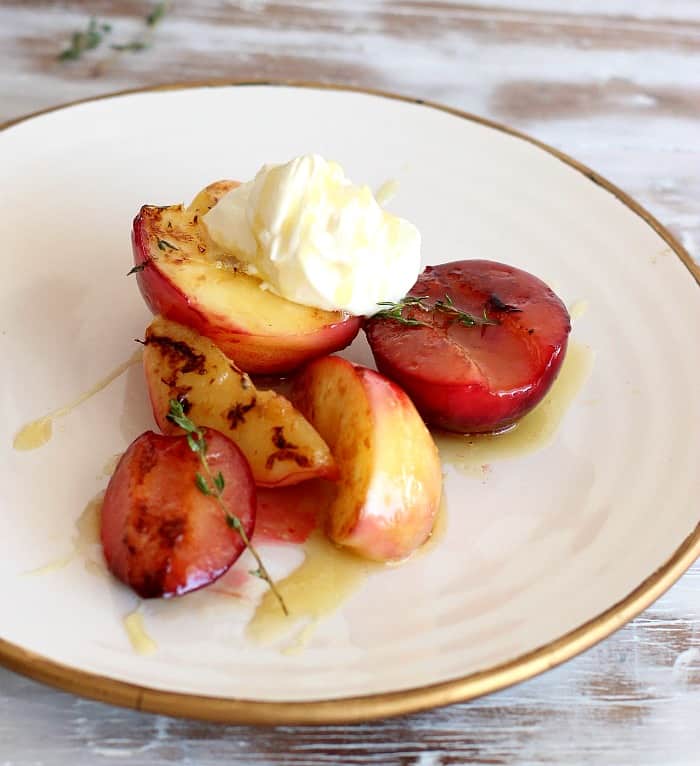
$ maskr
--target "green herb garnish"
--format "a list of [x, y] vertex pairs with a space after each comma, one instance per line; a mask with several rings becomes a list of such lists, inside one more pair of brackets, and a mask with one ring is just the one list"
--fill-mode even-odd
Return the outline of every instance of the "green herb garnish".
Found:
[[499, 320], [488, 317], [486, 306], [484, 308], [482, 316], [476, 316], [458, 309], [449, 295], [445, 294], [444, 299], [437, 299], [433, 305], [426, 303], [430, 296], [407, 296], [397, 302], [384, 301], [376, 304], [385, 307], [374, 315], [375, 317], [392, 319], [406, 326], [430, 326], [430, 324], [413, 317], [403, 317], [403, 309], [414, 307], [426, 312], [437, 311], [450, 315], [453, 320], [464, 326], [471, 327], [493, 325], [500, 325]]
[[71, 44], [58, 55], [58, 59], [62, 61], [77, 60], [87, 51], [97, 48], [103, 41], [105, 35], [112, 31], [111, 25], [106, 23], [99, 23], [97, 19], [93, 17], [89, 20], [87, 27], [84, 31], [80, 31], [74, 32], [71, 38]]
[[195, 472], [194, 482], [197, 488], [202, 494], [213, 497], [223, 511], [227, 525], [238, 533], [245, 545], [254, 557], [257, 564], [255, 575], [261, 579], [265, 580], [279, 603], [285, 615], [289, 614], [287, 607], [282, 597], [269, 574], [261, 558], [246, 532], [239, 518], [231, 512], [225, 503], [222, 495], [226, 480], [220, 471], [214, 476], [207, 459], [207, 445], [204, 432], [191, 420], [186, 415], [182, 403], [176, 399], [171, 399], [169, 403], [170, 407], [167, 419], [185, 431], [190, 449], [198, 455], [202, 472]]
[[168, 3], [165, 1], [157, 3], [153, 10], [147, 15], [145, 20], [148, 27], [153, 27], [162, 19], [166, 12]]
[[149, 264], [151, 260], [144, 260], [143, 262], [134, 266], [128, 271], [126, 275], [129, 276], [136, 273], [143, 271]]
[[496, 294], [491, 294], [487, 302], [490, 307], [495, 311], [500, 311], [506, 313], [522, 313], [522, 310], [516, 306], [504, 303]]
[[424, 310], [429, 310], [423, 303], [429, 296], [407, 296], [398, 302], [384, 301], [378, 303], [377, 305], [387, 307], [373, 315], [376, 317], [392, 319], [406, 326], [429, 326], [429, 324], [413, 318], [408, 318], [403, 316], [403, 309], [407, 307], [418, 307]]
[[433, 307], [434, 309], [450, 315], [460, 324], [464, 326], [470, 327], [501, 324], [498, 320], [490, 319], [487, 314], [487, 310], [485, 306], [481, 317], [477, 317], [467, 312], [462, 311], [456, 308], [450, 295], [446, 294], [444, 300], [437, 300]]
[[[112, 31], [112, 25], [108, 23], [101, 23], [94, 17], [89, 20], [87, 27], [84, 31], [74, 32], [71, 39], [71, 44], [58, 55], [58, 60], [65, 61], [79, 59], [85, 52], [98, 47], [104, 41], [104, 36]], [[114, 43], [109, 47], [116, 52], [140, 52], [150, 47], [154, 28], [160, 22], [167, 12], [169, 4], [168, 0], [164, 0], [155, 4], [152, 9], [144, 18], [145, 29], [143, 35], [125, 43]]]
[[138, 52], [147, 49], [151, 44], [143, 40], [134, 40], [127, 43], [119, 44], [113, 44], [110, 46], [113, 50], [121, 52]]

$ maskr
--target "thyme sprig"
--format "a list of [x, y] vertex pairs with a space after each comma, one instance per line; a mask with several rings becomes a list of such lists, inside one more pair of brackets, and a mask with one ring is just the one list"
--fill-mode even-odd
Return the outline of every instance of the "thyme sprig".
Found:
[[147, 26], [151, 27], [156, 26], [166, 13], [168, 6], [167, 0], [163, 0], [158, 2], [151, 12], [146, 17], [145, 21]]
[[111, 25], [107, 23], [100, 23], [95, 17], [91, 17], [85, 30], [83, 31], [77, 31], [72, 34], [70, 45], [58, 54], [58, 59], [62, 61], [66, 61], [79, 59], [85, 52], [97, 48], [103, 41], [105, 35], [110, 33], [112, 29]]
[[285, 615], [289, 614], [287, 607], [282, 597], [239, 518], [229, 510], [223, 498], [223, 491], [225, 487], [225, 479], [220, 470], [214, 476], [207, 458], [207, 444], [204, 432], [186, 415], [182, 403], [176, 399], [171, 399], [169, 403], [170, 407], [167, 419], [185, 431], [189, 447], [199, 458], [201, 470], [195, 473], [194, 481], [197, 488], [204, 495], [213, 497], [223, 512], [227, 525], [238, 533], [247, 548], [253, 556], [258, 567], [250, 573], [266, 582], [279, 603]]
[[429, 326], [429, 324], [413, 318], [403, 316], [403, 310], [407, 307], [418, 307], [426, 311], [430, 309], [422, 303], [430, 296], [411, 296], [409, 295], [397, 302], [387, 301], [380, 302], [376, 305], [386, 307], [373, 316], [378, 317], [392, 319], [406, 326]]
[[[112, 31], [112, 25], [108, 23], [101, 23], [95, 18], [91, 16], [85, 30], [73, 32], [69, 46], [59, 53], [57, 57], [60, 61], [70, 61], [80, 59], [85, 53], [98, 47], [103, 43], [105, 36]], [[143, 34], [131, 40], [121, 43], [114, 43], [109, 46], [115, 53], [128, 52], [139, 52], [151, 47], [154, 29], [164, 17], [169, 9], [169, 0], [162, 0], [161, 2], [157, 2], [143, 19], [145, 27]]]
[[111, 45], [112, 49], [118, 52], [139, 52], [148, 49], [152, 43], [153, 30], [166, 14], [169, 4], [166, 0], [157, 3], [144, 19], [146, 27], [144, 34], [125, 43]]
[[403, 309], [414, 307], [426, 312], [437, 311], [447, 314], [455, 321], [464, 326], [470, 327], [494, 325], [500, 325], [499, 320], [488, 317], [486, 305], [481, 316], [477, 316], [461, 310], [456, 307], [453, 300], [449, 294], [445, 294], [444, 298], [436, 300], [432, 305], [426, 303], [430, 296], [407, 296], [397, 302], [386, 301], [376, 304], [385, 307], [374, 315], [375, 317], [392, 319], [406, 326], [430, 326], [429, 323], [417, 319], [413, 316], [407, 318], [403, 314]]
[[139, 264], [135, 265], [127, 272], [126, 276], [129, 276], [133, 274], [138, 273], [144, 270], [150, 263], [150, 259], [146, 259]]
[[496, 319], [488, 318], [486, 305], [483, 309], [483, 313], [481, 317], [477, 317], [467, 312], [461, 311], [455, 307], [453, 300], [449, 294], [445, 294], [444, 300], [436, 300], [433, 309], [452, 315], [455, 320], [460, 324], [464, 326], [470, 327], [492, 325], [498, 325], [501, 323]]

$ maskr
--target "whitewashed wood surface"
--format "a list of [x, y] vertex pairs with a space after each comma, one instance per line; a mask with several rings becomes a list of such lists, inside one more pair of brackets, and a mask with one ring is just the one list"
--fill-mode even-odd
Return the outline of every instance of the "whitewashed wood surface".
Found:
[[[667, 225], [696, 258], [700, 255], [700, 0], [483, 0], [471, 3], [356, 0], [267, 2], [263, 0], [171, 2], [146, 51], [113, 55], [104, 45], [72, 63], [55, 60], [75, 30], [83, 29], [91, 15], [112, 24], [111, 41], [126, 42], [142, 35], [144, 17], [156, 3], [137, 0], [74, 0], [70, 2], [0, 0], [0, 121], [65, 101], [126, 88], [163, 82], [231, 78], [303, 79], [364, 85], [437, 100], [513, 125], [577, 157], [628, 191]], [[409, 717], [359, 726], [260, 729], [193, 722], [136, 713], [82, 700], [0, 670], [0, 766], [135, 764], [365, 764], [433, 766], [440, 764], [662, 764], [666, 766], [700, 764], [700, 565], [696, 565], [665, 597], [623, 630], [580, 657], [539, 678], [481, 700]]]

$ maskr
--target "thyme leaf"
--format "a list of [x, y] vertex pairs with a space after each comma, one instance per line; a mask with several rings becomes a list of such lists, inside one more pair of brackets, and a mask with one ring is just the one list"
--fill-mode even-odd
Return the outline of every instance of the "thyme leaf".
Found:
[[150, 261], [145, 259], [142, 263], [136, 265], [129, 270], [126, 275], [129, 276], [135, 273], [141, 272], [149, 265]]
[[145, 21], [148, 27], [156, 26], [166, 13], [168, 4], [166, 0], [161, 1], [163, 2], [158, 2], [151, 12], [146, 16]]
[[126, 43], [114, 44], [110, 46], [113, 50], [121, 52], [137, 52], [142, 51], [150, 47], [149, 43], [143, 40], [134, 40]]
[[107, 23], [100, 23], [95, 17], [91, 17], [85, 30], [74, 32], [71, 38], [71, 42], [69, 46], [59, 53], [58, 60], [63, 61], [77, 60], [87, 51], [97, 48], [103, 41], [105, 35], [111, 32], [112, 26]]
[[496, 294], [491, 294], [487, 302], [490, 307], [495, 311], [499, 311], [507, 313], [520, 313], [523, 311], [516, 306], [504, 303]]
[[424, 310], [429, 310], [423, 303], [429, 296], [407, 296], [398, 302], [382, 301], [376, 305], [386, 307], [375, 314], [375, 317], [391, 319], [396, 321], [403, 325], [412, 327], [419, 326], [429, 326], [429, 324], [413, 318], [403, 316], [403, 308], [417, 306]]
[[258, 552], [251, 541], [240, 520], [228, 507], [223, 498], [223, 490], [226, 483], [220, 470], [214, 477], [206, 456], [207, 447], [205, 433], [185, 413], [182, 402], [176, 399], [170, 399], [169, 406], [168, 419], [186, 432], [188, 444], [191, 450], [198, 455], [201, 468], [201, 472], [196, 472], [194, 478], [196, 486], [202, 494], [214, 497], [222, 511], [227, 525], [238, 533], [244, 544], [256, 560], [258, 576], [267, 583], [280, 605], [285, 615], [289, 614], [286, 604], [266, 568]]
[[461, 310], [456, 307], [453, 300], [449, 294], [445, 294], [444, 299], [438, 299], [431, 305], [427, 302], [430, 296], [407, 296], [397, 302], [386, 301], [376, 304], [385, 307], [374, 315], [375, 317], [392, 319], [406, 326], [430, 326], [430, 324], [415, 318], [415, 316], [406, 317], [402, 314], [405, 308], [418, 308], [426, 312], [437, 311], [447, 314], [455, 321], [464, 326], [471, 327], [479, 326], [496, 325], [501, 323], [496, 319], [488, 317], [486, 305], [481, 316], [477, 316]]
[[497, 320], [488, 318], [486, 307], [485, 306], [481, 317], [475, 316], [467, 312], [457, 309], [450, 295], [446, 293], [444, 299], [436, 301], [433, 308], [437, 310], [450, 315], [462, 326], [470, 327], [492, 325], [497, 325], [501, 323]]

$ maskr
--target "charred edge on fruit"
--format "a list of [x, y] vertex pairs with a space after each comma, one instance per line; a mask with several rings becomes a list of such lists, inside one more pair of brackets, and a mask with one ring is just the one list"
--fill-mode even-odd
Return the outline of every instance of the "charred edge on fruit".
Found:
[[497, 295], [492, 293], [487, 300], [486, 307], [494, 311], [506, 313], [522, 313], [522, 310], [516, 306], [503, 302]]
[[184, 515], [178, 515], [164, 519], [150, 512], [148, 505], [143, 502], [137, 505], [136, 510], [137, 514], [134, 520], [134, 529], [141, 535], [145, 535], [150, 543], [157, 543], [160, 548], [166, 550], [172, 549], [181, 538], [186, 528], [186, 519]]
[[245, 423], [245, 414], [256, 406], [256, 397], [253, 397], [249, 403], [247, 404], [238, 403], [225, 414], [232, 430], [236, 428], [239, 423]]
[[298, 447], [285, 439], [282, 426], [277, 426], [272, 429], [272, 441], [277, 450], [269, 455], [265, 464], [267, 469], [271, 469], [275, 462], [291, 460], [301, 467], [309, 467], [310, 461], [308, 457], [296, 451]]
[[175, 388], [178, 375], [190, 372], [195, 372], [200, 375], [205, 375], [207, 371], [206, 366], [206, 356], [202, 354], [197, 354], [187, 343], [165, 336], [152, 335], [147, 333], [145, 344], [158, 346], [170, 366], [174, 368], [170, 377], [161, 379], [164, 384]]
[[295, 451], [296, 447], [292, 449], [280, 449], [270, 454], [267, 459], [265, 465], [266, 469], [271, 469], [275, 462], [292, 460], [300, 467], [305, 468], [310, 466], [310, 461], [308, 457]]
[[136, 485], [142, 484], [145, 478], [155, 466], [157, 462], [157, 457], [156, 450], [149, 444], [144, 444], [142, 449], [138, 450], [136, 457], [136, 462], [135, 481]]
[[182, 386], [176, 386], [171, 389], [171, 398], [175, 398], [181, 405], [185, 415], [188, 415], [192, 408], [192, 403], [188, 400], [187, 395], [192, 389], [192, 387], [184, 385]]
[[126, 275], [129, 276], [133, 274], [138, 273], [144, 270], [148, 266], [152, 263], [150, 258], [146, 258], [145, 260], [138, 264], [134, 266], [128, 271]]
[[129, 583], [139, 595], [145, 598], [158, 597], [163, 595], [165, 581], [171, 567], [170, 554], [186, 532], [187, 521], [185, 515], [176, 515], [164, 519], [152, 513], [145, 501], [136, 506], [133, 528], [137, 534], [126, 533], [124, 543], [131, 556], [138, 556], [152, 545], [157, 546], [161, 553], [157, 557], [157, 566], [146, 570], [130, 568], [129, 575]]
[[287, 441], [284, 435], [282, 426], [273, 427], [272, 442], [277, 448], [281, 450], [285, 449], [292, 450], [299, 448], [297, 446]]
[[161, 548], [169, 549], [173, 548], [182, 537], [185, 531], [186, 525], [186, 521], [184, 516], [177, 517], [163, 520], [158, 527], [157, 534]]
[[166, 240], [161, 238], [157, 238], [157, 245], [160, 251], [165, 251], [169, 251], [167, 250], [175, 251], [179, 250], [179, 248]]

